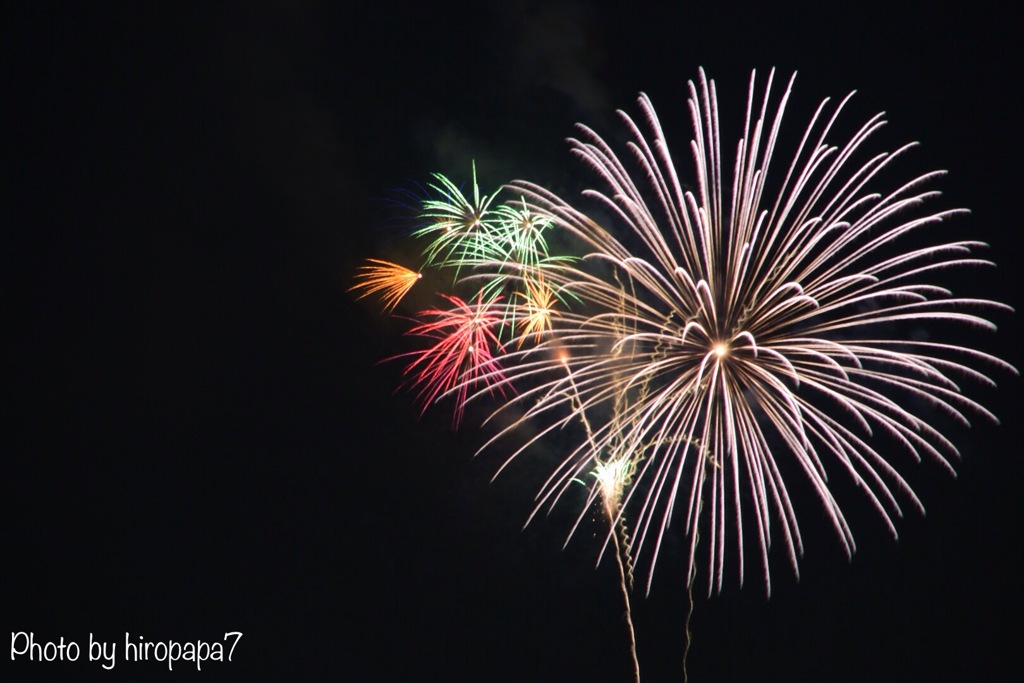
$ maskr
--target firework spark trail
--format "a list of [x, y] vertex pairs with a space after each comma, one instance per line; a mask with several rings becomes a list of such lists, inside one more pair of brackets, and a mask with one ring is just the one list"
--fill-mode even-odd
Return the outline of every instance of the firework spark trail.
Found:
[[[621, 504], [634, 521], [633, 552], [648, 559], [647, 590], [675, 506], [682, 504], [692, 569], [700, 528], [707, 540], [708, 593], [722, 588], [727, 546], [735, 548], [741, 584], [744, 576], [744, 524], [752, 523], [766, 589], [770, 593], [769, 555], [775, 517], [794, 573], [803, 547], [783, 460], [797, 464], [822, 504], [847, 554], [855, 552], [853, 533], [829, 486], [829, 471], [838, 466], [864, 491], [894, 536], [903, 498], [924, 509], [880, 445], [897, 443], [916, 460], [926, 456], [950, 468], [957, 448], [910, 405], [921, 403], [967, 423], [969, 414], [993, 415], [960, 392], [959, 376], [993, 385], [979, 363], [1016, 374], [1006, 362], [956, 343], [886, 338], [887, 327], [926, 322], [937, 334], [961, 324], [993, 331], [996, 327], [980, 313], [1010, 310], [997, 302], [957, 296], [922, 279], [946, 269], [992, 264], [969, 254], [983, 243], [965, 240], [903, 250], [908, 236], [919, 240], [928, 228], [964, 211], [950, 210], [913, 217], [913, 212], [940, 193], [922, 188], [943, 174], [929, 172], [886, 193], [878, 190], [883, 172], [914, 146], [867, 157], [866, 143], [885, 121], [873, 116], [843, 144], [827, 142], [849, 96], [830, 109], [827, 99], [815, 110], [779, 186], [767, 186], [793, 79], [772, 110], [773, 72], [758, 99], [755, 77], [751, 78], [743, 136], [737, 145], [731, 185], [725, 185], [715, 86], [701, 72], [698, 84], [689, 83], [696, 190], [684, 189], [652, 104], [641, 94], [639, 123], [619, 112], [632, 137], [624, 157], [587, 127], [571, 142], [573, 153], [595, 172], [605, 187], [583, 193], [626, 230], [622, 241], [588, 215], [544, 188], [520, 180], [509, 187], [533, 211], [584, 242], [591, 252], [579, 262], [536, 265], [549, 285], [582, 303], [558, 316], [533, 348], [506, 350], [501, 369], [484, 375], [491, 387], [517, 387], [521, 417], [497, 433], [484, 448], [511, 436], [524, 422], [534, 423], [535, 433], [508, 456], [506, 466], [549, 433], [586, 420], [585, 413], [614, 413], [614, 419], [598, 424], [555, 467], [538, 496], [537, 511], [555, 504], [575, 479], [598, 464], [631, 458], [637, 473]], [[466, 381], [452, 390], [466, 393]]]

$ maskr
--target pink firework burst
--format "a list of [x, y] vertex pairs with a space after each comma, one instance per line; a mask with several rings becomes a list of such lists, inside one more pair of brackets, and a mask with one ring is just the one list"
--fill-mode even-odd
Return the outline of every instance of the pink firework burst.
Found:
[[453, 306], [446, 310], [434, 308], [422, 311], [417, 315], [421, 322], [408, 331], [407, 335], [427, 338], [434, 342], [429, 348], [402, 355], [413, 357], [404, 373], [422, 407], [422, 413], [430, 405], [450, 392], [454, 392], [453, 427], [457, 428], [461, 420], [470, 389], [489, 388], [492, 392], [505, 393], [502, 388], [505, 378], [496, 354], [504, 351], [495, 331], [502, 323], [502, 317], [497, 305], [500, 298], [484, 303], [480, 294], [474, 303], [468, 303], [457, 296], [439, 294]]

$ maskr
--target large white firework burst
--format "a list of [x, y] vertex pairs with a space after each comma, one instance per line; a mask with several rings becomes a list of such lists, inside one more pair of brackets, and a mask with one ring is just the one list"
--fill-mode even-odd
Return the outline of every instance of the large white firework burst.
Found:
[[[533, 210], [583, 241], [587, 255], [579, 262], [543, 264], [543, 279], [564, 300], [583, 302], [551, 319], [549, 333], [536, 346], [510, 351], [502, 361], [504, 380], [518, 389], [518, 398], [496, 414], [517, 414], [489, 443], [509, 439], [527, 422], [533, 435], [513, 447], [510, 462], [557, 430], [580, 436], [564, 453], [538, 496], [537, 511], [551, 507], [578, 481], [591, 482], [591, 501], [615, 491], [622, 501], [603, 501], [633, 528], [632, 557], [648, 563], [648, 585], [670, 522], [678, 524], [687, 541], [691, 581], [698, 551], [708, 553], [708, 591], [721, 589], [728, 546], [743, 583], [745, 544], [755, 544], [766, 587], [770, 592], [768, 549], [780, 538], [795, 572], [804, 547], [790, 491], [809, 482], [849, 556], [855, 551], [854, 536], [830, 486], [830, 476], [847, 475], [868, 498], [894, 535], [903, 504], [924, 509], [895, 464], [928, 457], [950, 469], [957, 448], [927, 419], [936, 410], [964, 423], [973, 415], [995, 416], [960, 391], [962, 379], [993, 384], [979, 366], [1016, 371], [1001, 360], [952, 340], [967, 326], [995, 329], [985, 315], [1007, 307], [992, 301], [958, 297], [932, 281], [939, 270], [992, 264], [971, 254], [982, 242], [937, 242], [928, 231], [963, 210], [924, 211], [919, 207], [940, 194], [929, 187], [942, 172], [930, 172], [883, 192], [884, 174], [913, 144], [889, 152], [869, 153], [866, 143], [884, 123], [882, 114], [872, 117], [841, 145], [828, 142], [849, 96], [833, 107], [827, 99], [815, 110], [792, 156], [776, 149], [793, 80], [773, 96], [774, 71], [760, 90], [751, 76], [743, 134], [732, 151], [732, 177], [726, 178], [715, 85], [702, 74], [689, 84], [694, 176], [684, 181], [649, 99], [639, 96], [640, 121], [619, 112], [631, 136], [623, 155], [585, 126], [571, 148], [601, 179], [601, 188], [584, 192], [590, 213], [534, 184], [519, 181], [510, 187]], [[594, 472], [628, 471], [629, 480], [612, 487], [587, 475]], [[931, 338], [909, 339], [911, 326], [925, 326]]]

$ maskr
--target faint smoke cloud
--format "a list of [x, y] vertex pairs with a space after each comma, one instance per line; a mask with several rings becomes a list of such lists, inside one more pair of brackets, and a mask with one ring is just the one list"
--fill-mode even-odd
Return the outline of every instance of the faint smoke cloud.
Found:
[[604, 117], [609, 109], [607, 93], [596, 74], [606, 58], [598, 24], [587, 6], [571, 0], [560, 2], [536, 2], [523, 0], [504, 4], [505, 19], [512, 28], [517, 61], [524, 81], [542, 85], [565, 95], [578, 106], [581, 114], [587, 117]]

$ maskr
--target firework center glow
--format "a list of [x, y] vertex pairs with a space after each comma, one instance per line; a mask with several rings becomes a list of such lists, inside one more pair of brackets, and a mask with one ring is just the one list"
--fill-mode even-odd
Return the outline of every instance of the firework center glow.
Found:
[[713, 347], [713, 351], [717, 358], [721, 359], [728, 355], [729, 351], [729, 347], [727, 343], [723, 342], [719, 342]]
[[598, 461], [595, 466], [594, 475], [597, 479], [605, 509], [610, 518], [614, 518], [617, 514], [625, 487], [631, 482], [635, 467], [635, 463], [628, 458], [620, 458], [608, 461]]

